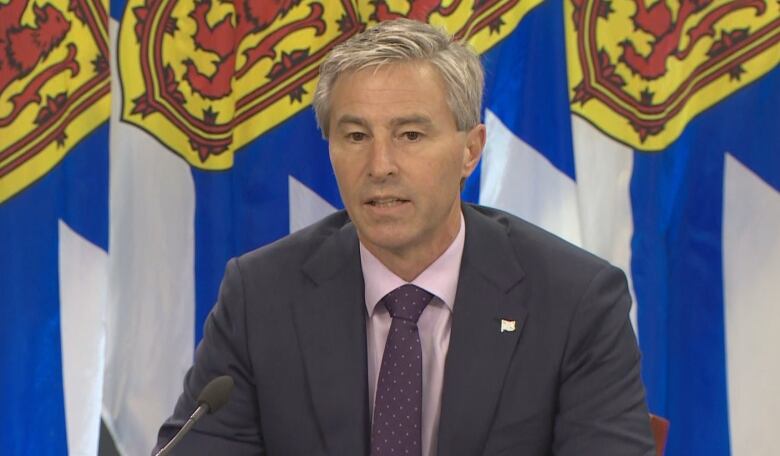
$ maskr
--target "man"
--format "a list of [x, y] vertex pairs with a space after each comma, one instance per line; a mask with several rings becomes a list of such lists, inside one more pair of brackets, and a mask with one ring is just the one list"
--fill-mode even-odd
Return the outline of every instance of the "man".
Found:
[[477, 165], [487, 135], [480, 119], [483, 77], [478, 57], [442, 32], [422, 23], [400, 20], [380, 24], [334, 49], [322, 66], [314, 103], [319, 125], [330, 146], [330, 157], [346, 209], [300, 232], [229, 262], [216, 306], [206, 322], [205, 331], [173, 416], [161, 427], [158, 446], [168, 441], [195, 407], [194, 399], [209, 379], [226, 374], [232, 376], [237, 386], [225, 408], [199, 422], [179, 446], [179, 454], [372, 455], [654, 455], [639, 366], [639, 356], [628, 315], [630, 300], [623, 274], [603, 261], [535, 227], [499, 211], [460, 203], [460, 187]]

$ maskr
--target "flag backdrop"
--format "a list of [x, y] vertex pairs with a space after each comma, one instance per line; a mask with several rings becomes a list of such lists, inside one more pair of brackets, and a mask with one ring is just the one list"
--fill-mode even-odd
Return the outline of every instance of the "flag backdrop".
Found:
[[774, 455], [780, 452], [773, 430], [780, 421], [780, 338], [774, 326], [780, 319], [780, 3], [772, 0], [568, 0], [392, 1], [0, 0], [0, 277], [1, 322], [0, 443], [4, 455], [95, 454], [101, 416], [124, 455], [148, 454], [158, 425], [171, 410], [228, 258], [280, 238], [341, 206], [326, 150], [309, 106], [319, 64], [327, 50], [375, 22], [401, 16], [430, 21], [468, 40], [483, 56], [486, 69], [485, 120], [490, 138], [480, 167], [468, 182], [464, 197], [516, 213], [610, 260], [627, 272], [636, 304], [632, 313], [643, 354], [643, 373], [651, 410], [672, 421], [667, 455]]

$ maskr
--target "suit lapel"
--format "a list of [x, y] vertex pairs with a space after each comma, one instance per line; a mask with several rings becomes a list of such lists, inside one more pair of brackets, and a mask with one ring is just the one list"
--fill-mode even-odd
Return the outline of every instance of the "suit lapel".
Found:
[[295, 320], [313, 406], [328, 453], [332, 455], [366, 454], [368, 447], [368, 405], [365, 312], [363, 282], [354, 227], [348, 224], [323, 241], [321, 246], [304, 265], [303, 271], [313, 282], [304, 287], [294, 305]]
[[[478, 213], [467, 205], [463, 209], [466, 222], [466, 238], [453, 314], [452, 332], [445, 367], [438, 445], [438, 455], [474, 455], [482, 453], [503, 386], [504, 378], [527, 317], [527, 309], [524, 297], [526, 291], [522, 282], [523, 272], [516, 260], [504, 226]], [[501, 319], [506, 321], [503, 333]], [[510, 329], [514, 321], [514, 332]]]

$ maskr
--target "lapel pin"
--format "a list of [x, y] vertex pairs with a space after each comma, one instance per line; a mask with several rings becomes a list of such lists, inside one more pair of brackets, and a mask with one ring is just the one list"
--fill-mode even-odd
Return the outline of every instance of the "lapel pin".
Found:
[[516, 322], [515, 320], [511, 320], [501, 319], [500, 330], [501, 333], [506, 332], [514, 332], [516, 329]]

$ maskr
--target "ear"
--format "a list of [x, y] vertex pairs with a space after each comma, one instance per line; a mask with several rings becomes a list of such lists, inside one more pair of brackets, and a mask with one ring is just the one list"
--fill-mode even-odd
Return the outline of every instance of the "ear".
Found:
[[466, 142], [464, 151], [462, 176], [465, 178], [471, 175], [479, 161], [486, 142], [486, 128], [484, 124], [478, 124], [466, 133]]

